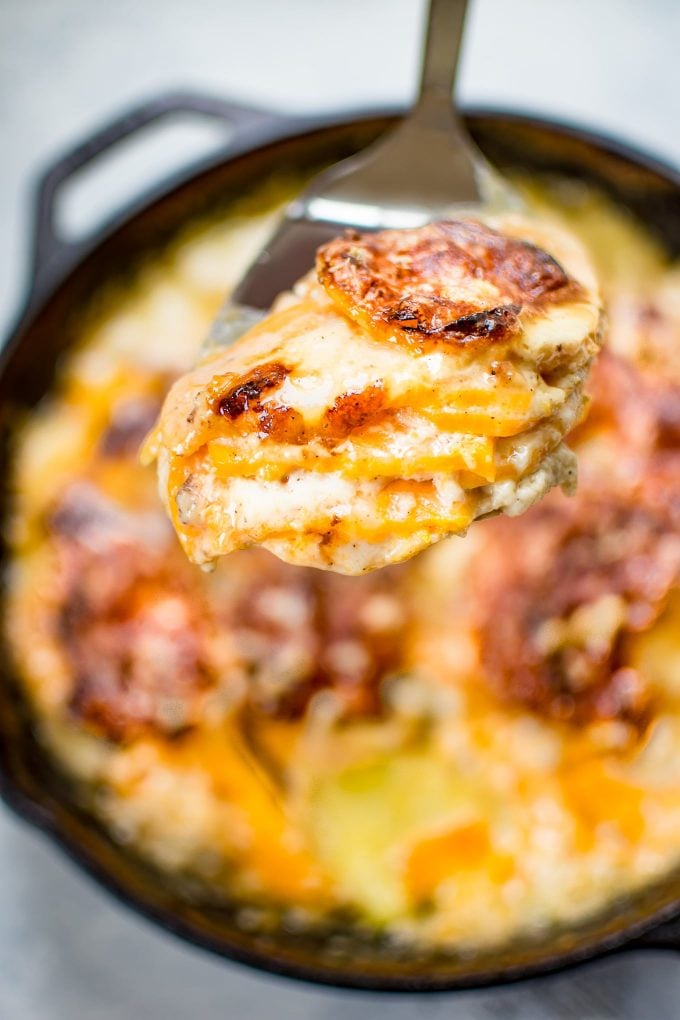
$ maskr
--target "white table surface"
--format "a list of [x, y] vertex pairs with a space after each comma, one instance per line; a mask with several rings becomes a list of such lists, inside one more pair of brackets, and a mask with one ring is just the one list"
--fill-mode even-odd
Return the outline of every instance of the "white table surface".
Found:
[[[415, 87], [421, 0], [122, 0], [108, 3], [79, 0], [2, 0], [0, 7], [0, 119], [3, 141], [0, 168], [0, 320], [8, 325], [25, 286], [31, 186], [40, 166], [123, 108], [159, 91], [181, 87], [242, 99], [278, 109], [308, 112], [406, 102]], [[0, 1020], [214, 1020], [341, 1020], [412, 1020], [577, 1018], [581, 1020], [680, 1018], [680, 960], [668, 953], [638, 953], [594, 964], [575, 972], [501, 990], [452, 995], [387, 997], [314, 988], [260, 975], [216, 959], [172, 939], [113, 902], [37, 834], [0, 807]], [[462, 100], [536, 111], [615, 134], [680, 165], [680, 3], [675, 0], [476, 0], [471, 20], [460, 89]], [[215, 143], [215, 133], [183, 127], [83, 185], [65, 198], [64, 217], [71, 230], [91, 222], [114, 201], [131, 194], [140, 179], [154, 180], [168, 164], [178, 165], [191, 153]]]

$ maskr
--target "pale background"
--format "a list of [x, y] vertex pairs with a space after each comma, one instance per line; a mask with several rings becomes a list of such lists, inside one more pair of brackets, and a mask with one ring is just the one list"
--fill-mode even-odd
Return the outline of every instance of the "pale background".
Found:
[[[126, 106], [164, 89], [191, 88], [287, 110], [310, 112], [406, 102], [414, 92], [421, 0], [181, 0], [0, 0], [0, 122], [3, 140], [0, 179], [0, 324], [10, 322], [25, 285], [31, 183], [41, 166]], [[380, 997], [300, 986], [216, 960], [159, 932], [112, 901], [40, 837], [0, 807], [0, 1020], [217, 1020], [288, 1020], [412, 1020], [512, 1020], [680, 1017], [680, 962], [672, 954], [631, 954], [560, 976], [497, 991], [426, 997]], [[680, 165], [680, 4], [675, 0], [476, 0], [470, 25], [460, 91], [464, 101], [537, 111], [613, 133]], [[183, 127], [65, 196], [64, 228], [82, 229], [143, 182], [216, 143], [215, 131]]]

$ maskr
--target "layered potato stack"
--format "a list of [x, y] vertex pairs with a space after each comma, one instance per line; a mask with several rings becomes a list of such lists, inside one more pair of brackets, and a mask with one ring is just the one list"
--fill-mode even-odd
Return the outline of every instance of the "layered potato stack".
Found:
[[551, 224], [507, 216], [496, 221], [442, 221], [420, 228], [369, 234], [347, 233], [319, 249], [315, 270], [277, 301], [270, 314], [231, 347], [214, 352], [173, 386], [145, 449], [146, 460], [157, 459], [161, 494], [187, 555], [201, 565], [240, 548], [261, 544], [285, 561], [357, 575], [407, 558], [440, 539], [466, 530], [474, 519], [494, 513], [520, 514], [555, 484], [572, 491], [576, 480], [575, 458], [562, 441], [584, 413], [583, 384], [599, 344], [601, 305], [592, 271], [580, 243]]

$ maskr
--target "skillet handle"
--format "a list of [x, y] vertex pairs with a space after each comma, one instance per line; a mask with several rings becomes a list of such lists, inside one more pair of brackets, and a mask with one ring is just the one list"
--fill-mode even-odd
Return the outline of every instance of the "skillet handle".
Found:
[[67, 152], [46, 170], [38, 181], [34, 217], [29, 304], [43, 296], [92, 244], [92, 237], [71, 241], [61, 236], [56, 215], [60, 189], [70, 177], [123, 141], [154, 123], [177, 114], [190, 114], [224, 121], [234, 129], [225, 149], [237, 149], [246, 142], [255, 140], [256, 135], [264, 136], [274, 129], [283, 116], [245, 105], [204, 95], [180, 92], [161, 95], [134, 107]]

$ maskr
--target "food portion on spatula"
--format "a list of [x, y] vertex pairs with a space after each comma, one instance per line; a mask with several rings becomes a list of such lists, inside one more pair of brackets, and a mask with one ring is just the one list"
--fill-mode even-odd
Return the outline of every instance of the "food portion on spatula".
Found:
[[521, 198], [476, 149], [451, 101], [466, 11], [466, 0], [430, 0], [420, 93], [412, 112], [368, 149], [324, 172], [290, 205], [277, 231], [236, 289], [211, 330], [217, 349], [172, 388], [144, 454], [157, 460], [161, 494], [189, 558], [203, 565], [244, 546], [262, 545], [287, 561], [355, 575], [400, 561], [448, 535], [463, 533], [474, 519], [496, 513], [518, 514], [555, 485], [574, 488], [576, 462], [562, 441], [584, 412], [583, 382], [599, 342], [600, 310], [596, 283], [580, 245], [550, 224], [521, 215]]
[[508, 214], [498, 217], [442, 220], [420, 227], [371, 233], [346, 232], [318, 248], [315, 268], [276, 301], [270, 313], [231, 346], [215, 351], [172, 387], [144, 453], [148, 460], [157, 459], [162, 496], [187, 555], [200, 565], [249, 545], [262, 545], [287, 561], [356, 575], [405, 559], [446, 536], [463, 533], [475, 519], [494, 513], [519, 514], [557, 484], [570, 491], [577, 480], [575, 458], [562, 441], [584, 412], [583, 384], [598, 346], [601, 314], [597, 287], [585, 254], [576, 241], [553, 226]]

